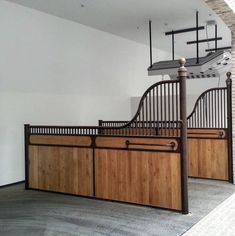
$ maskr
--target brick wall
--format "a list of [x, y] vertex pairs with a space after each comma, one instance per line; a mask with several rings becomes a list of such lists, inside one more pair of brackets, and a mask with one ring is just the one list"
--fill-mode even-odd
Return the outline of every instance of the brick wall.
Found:
[[233, 129], [233, 168], [234, 184], [235, 182], [235, 24], [232, 28], [231, 26], [232, 34], [232, 64], [233, 64], [231, 72], [232, 72], [232, 105]]
[[232, 75], [232, 107], [233, 125], [233, 162], [234, 184], [235, 182], [235, 14], [232, 10], [227, 4], [224, 0], [204, 0], [208, 5], [226, 24], [230, 29], [232, 33], [232, 71], [231, 69]]

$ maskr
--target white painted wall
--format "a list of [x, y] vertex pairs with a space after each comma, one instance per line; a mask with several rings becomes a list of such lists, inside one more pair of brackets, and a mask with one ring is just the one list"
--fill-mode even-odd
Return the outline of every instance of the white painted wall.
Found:
[[131, 85], [134, 81], [138, 85], [147, 75], [147, 70], [149, 55], [148, 47], [110, 34], [86, 27], [82, 25], [46, 14], [1, 0], [0, 5], [0, 27], [1, 31], [0, 44], [0, 186], [19, 181], [24, 180], [24, 144], [23, 123], [53, 125], [96, 125], [98, 119], [106, 119], [110, 120], [129, 119], [131, 115], [130, 109]]
[[[0, 186], [19, 181], [24, 180], [24, 144], [23, 123], [54, 125], [96, 125], [98, 119], [111, 120], [129, 120], [133, 111], [130, 100], [131, 96], [141, 96], [150, 85], [162, 79], [159, 77], [147, 77], [147, 69], [149, 61], [149, 48], [143, 45], [69, 21], [49, 15], [11, 3], [1, 0], [0, 5], [0, 27], [1, 31], [0, 44]], [[198, 89], [203, 91], [206, 85], [210, 87], [210, 83], [204, 81], [203, 85], [199, 82], [190, 82], [191, 89], [189, 93], [193, 93]], [[158, 60], [170, 59], [170, 54], [161, 50], [154, 50], [154, 57]]]

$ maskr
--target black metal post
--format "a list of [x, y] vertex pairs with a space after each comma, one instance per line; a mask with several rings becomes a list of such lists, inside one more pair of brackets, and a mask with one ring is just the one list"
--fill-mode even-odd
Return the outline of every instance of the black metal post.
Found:
[[[103, 120], [98, 120], [98, 126], [101, 127], [103, 126]], [[99, 128], [98, 130], [98, 134], [102, 134], [102, 129]]]
[[149, 33], [150, 47], [150, 68], [151, 68], [153, 64], [152, 59], [152, 22], [150, 19], [149, 24]]
[[174, 34], [172, 30], [172, 59], [174, 62], [175, 58], [175, 53], [174, 40]]
[[98, 120], [98, 126], [100, 126], [100, 128], [103, 124], [103, 120]]
[[233, 183], [233, 150], [232, 145], [233, 147], [232, 129], [232, 85], [231, 72], [228, 72], [227, 75], [226, 86], [227, 84], [227, 115], [228, 139], [228, 166], [229, 182]]
[[188, 179], [187, 152], [187, 113], [186, 104], [187, 106], [186, 99], [186, 86], [187, 70], [184, 66], [186, 62], [186, 61], [183, 57], [179, 62], [181, 66], [178, 71], [178, 74], [180, 82], [180, 110], [181, 130], [180, 136], [181, 138], [181, 176], [182, 206], [182, 213], [184, 214], [188, 214]]
[[24, 127], [24, 136], [25, 142], [24, 140], [25, 148], [25, 189], [28, 189], [29, 187], [29, 178], [28, 180], [29, 176], [29, 155], [28, 157], [29, 152], [28, 150], [29, 142], [30, 126], [29, 124], [25, 124]]
[[215, 24], [215, 51], [217, 51], [218, 45], [218, 33], [217, 24]]
[[198, 43], [199, 39], [199, 29], [198, 31], [199, 21], [198, 23], [199, 19], [198, 21], [199, 12], [197, 10], [196, 15], [196, 29], [197, 27], [196, 34], [196, 56], [197, 60], [196, 58], [196, 63], [199, 64], [199, 41]]

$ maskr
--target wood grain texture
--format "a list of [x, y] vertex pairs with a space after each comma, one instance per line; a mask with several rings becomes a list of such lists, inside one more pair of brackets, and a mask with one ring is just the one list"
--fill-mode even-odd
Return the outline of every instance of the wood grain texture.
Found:
[[[97, 147], [108, 148], [127, 148], [126, 142], [127, 140], [132, 143], [134, 144], [130, 145], [129, 144], [129, 148], [135, 149], [152, 150], [153, 150], [176, 151], [178, 148], [178, 144], [177, 139], [173, 139], [153, 138], [138, 138], [124, 137], [126, 138], [118, 137], [97, 137], [96, 140], [96, 145]], [[148, 146], [148, 144], [169, 144], [174, 142], [175, 146], [174, 147], [158, 146]], [[134, 145], [135, 143], [140, 144], [147, 144], [145, 145]]]
[[188, 139], [188, 155], [189, 159], [188, 164], [189, 176], [193, 177], [206, 178], [222, 180], [228, 180], [228, 157], [227, 140], [211, 139]]
[[134, 151], [112, 150], [106, 150], [100, 149], [95, 151], [95, 158], [96, 166], [95, 170], [96, 182], [96, 193], [97, 197], [105, 199], [111, 199], [115, 200], [155, 206], [174, 209], [181, 210], [181, 199], [180, 154], [174, 153], [141, 152]]
[[52, 191], [67, 193], [80, 195], [91, 196], [93, 195], [93, 153], [92, 149], [78, 148], [51, 147], [33, 146], [29, 146], [29, 187], [37, 189]]
[[30, 142], [31, 144], [35, 144], [60, 145], [80, 146], [83, 146], [88, 147], [91, 145], [92, 141], [90, 136], [75, 136], [57, 135], [31, 135], [30, 138]]

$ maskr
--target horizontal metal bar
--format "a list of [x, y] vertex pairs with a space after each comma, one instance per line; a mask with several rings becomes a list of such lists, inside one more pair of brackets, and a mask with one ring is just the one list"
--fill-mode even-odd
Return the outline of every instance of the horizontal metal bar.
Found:
[[231, 48], [233, 47], [229, 46], [227, 47], [220, 47], [216, 49], [216, 48], [207, 49], [204, 51], [209, 52], [219, 50], [233, 49]]
[[166, 144], [157, 144], [143, 143], [133, 143], [128, 140], [126, 140], [126, 144], [127, 146], [131, 145], [138, 146], [159, 146], [170, 147], [174, 147], [177, 145], [173, 142]]
[[[221, 40], [222, 40], [222, 37], [217, 37], [219, 38], [213, 38], [198, 40], [198, 44], [199, 43], [204, 43], [212, 41]], [[196, 44], [197, 42], [197, 41], [188, 41], [187, 44]]]
[[167, 32], [165, 32], [166, 37], [167, 35], [178, 34], [190, 32], [198, 30], [204, 30], [205, 28], [204, 26], [200, 26], [201, 27], [184, 28], [186, 29], [175, 30]]

